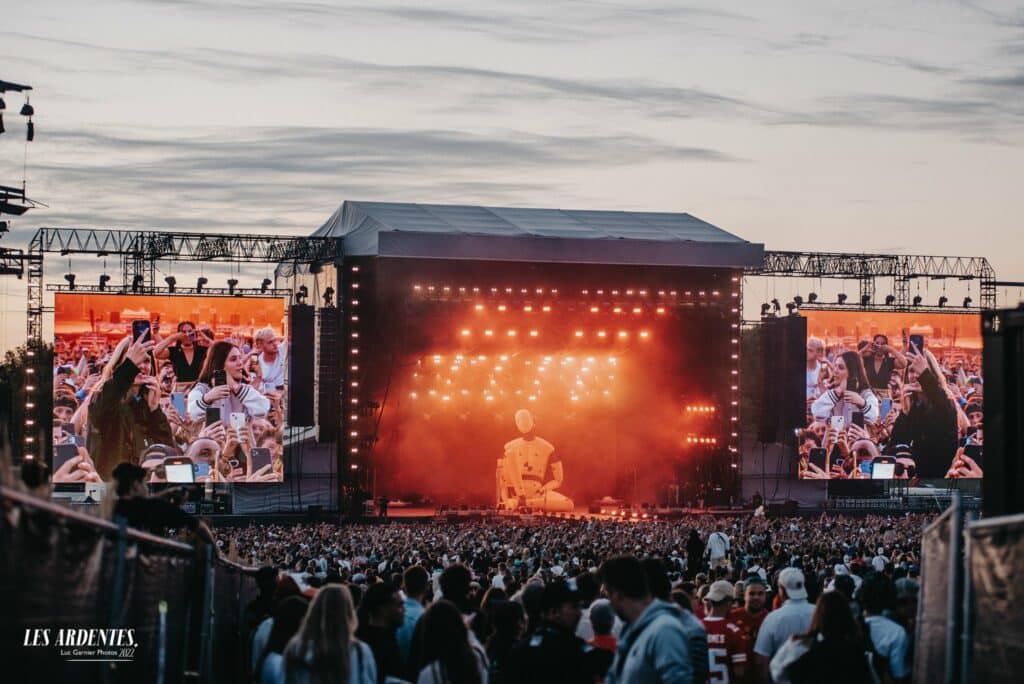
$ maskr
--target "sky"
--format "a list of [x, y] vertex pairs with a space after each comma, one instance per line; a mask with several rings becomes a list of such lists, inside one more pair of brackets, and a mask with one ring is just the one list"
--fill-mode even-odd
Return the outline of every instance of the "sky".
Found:
[[[1024, 202], [1024, 6], [1010, 2], [927, 1], [710, 3], [541, 1], [497, 2], [335, 2], [267, 0], [37, 0], [31, 3], [0, 0], [1, 79], [34, 85], [36, 140], [25, 147], [20, 95], [7, 92], [6, 133], [0, 137], [0, 184], [17, 185], [25, 175], [29, 196], [47, 204], [14, 221], [0, 246], [22, 247], [39, 225], [302, 234], [313, 232], [345, 199], [688, 212], [771, 249], [987, 256], [1003, 280], [1024, 280], [1020, 231]], [[0, 350], [24, 341], [24, 281], [0, 277]], [[93, 256], [79, 271], [100, 272]], [[50, 264], [51, 280], [68, 264]]]

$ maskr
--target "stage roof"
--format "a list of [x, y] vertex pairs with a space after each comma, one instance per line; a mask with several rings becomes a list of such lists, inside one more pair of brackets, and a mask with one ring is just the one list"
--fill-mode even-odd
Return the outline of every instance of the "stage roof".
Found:
[[521, 208], [346, 201], [313, 236], [342, 238], [345, 256], [365, 256], [611, 264], [725, 267], [758, 266], [762, 261], [764, 246], [746, 241], [688, 213], [639, 212]]

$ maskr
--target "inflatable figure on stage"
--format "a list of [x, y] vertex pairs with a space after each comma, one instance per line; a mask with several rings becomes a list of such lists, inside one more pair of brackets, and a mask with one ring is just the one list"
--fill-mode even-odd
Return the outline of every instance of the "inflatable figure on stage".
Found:
[[497, 462], [497, 476], [498, 504], [513, 510], [523, 506], [550, 512], [571, 512], [575, 509], [572, 500], [555, 490], [562, 485], [564, 473], [562, 461], [556, 456], [552, 456], [554, 449], [553, 445], [533, 433], [534, 421], [529, 410], [521, 409], [515, 413], [515, 422], [521, 436], [505, 444], [503, 457]]

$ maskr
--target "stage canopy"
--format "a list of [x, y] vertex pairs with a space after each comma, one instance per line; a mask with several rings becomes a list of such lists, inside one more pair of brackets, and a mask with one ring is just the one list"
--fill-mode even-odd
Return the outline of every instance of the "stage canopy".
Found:
[[752, 243], [687, 213], [574, 210], [345, 201], [313, 236], [342, 238], [344, 255], [412, 258], [517, 261], [665, 266], [742, 267], [761, 265], [764, 245]]

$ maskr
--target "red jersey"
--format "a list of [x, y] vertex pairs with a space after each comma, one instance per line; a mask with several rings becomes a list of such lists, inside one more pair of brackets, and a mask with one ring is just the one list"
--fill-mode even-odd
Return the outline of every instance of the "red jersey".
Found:
[[764, 609], [758, 616], [753, 615], [745, 608], [735, 608], [730, 611], [727, 619], [742, 627], [752, 646], [756, 641], [757, 635], [761, 625], [769, 611]]
[[749, 642], [744, 629], [727, 618], [705, 617], [702, 621], [707, 631], [709, 668], [708, 673], [708, 684], [738, 684], [740, 680], [736, 673], [736, 668], [747, 666]]

